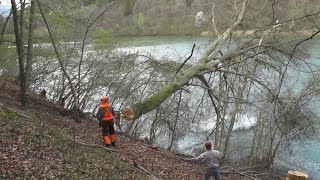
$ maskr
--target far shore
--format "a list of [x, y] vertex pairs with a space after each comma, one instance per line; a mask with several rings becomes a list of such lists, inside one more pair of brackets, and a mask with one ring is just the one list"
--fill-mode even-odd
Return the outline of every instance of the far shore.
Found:
[[[257, 33], [262, 34], [260, 33], [266, 34], [270, 33], [266, 31], [263, 32], [259, 31], [259, 32], [252, 30], [236, 30], [234, 31], [233, 31], [232, 35], [236, 37], [243, 37], [250, 36]], [[287, 36], [294, 35], [298, 35], [296, 34], [303, 36], [310, 36], [317, 32], [317, 30], [315, 29], [311, 30], [303, 30], [286, 32], [281, 32], [282, 35], [289, 35]], [[215, 36], [216, 36], [216, 34], [212, 32], [206, 31], [202, 32], [199, 34], [204, 37]]]

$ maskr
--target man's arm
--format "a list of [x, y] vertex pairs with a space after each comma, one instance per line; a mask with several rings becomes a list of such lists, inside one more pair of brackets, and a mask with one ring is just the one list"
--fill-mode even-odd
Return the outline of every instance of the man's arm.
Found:
[[103, 109], [101, 108], [99, 108], [96, 115], [98, 121], [100, 126], [101, 126], [103, 115]]
[[110, 112], [114, 118], [115, 115], [115, 112], [114, 107], [110, 105], [110, 109], [109, 107], [110, 111]]
[[96, 115], [98, 122], [101, 118], [101, 108], [98, 108], [98, 110], [96, 114]]
[[219, 151], [216, 151], [217, 156], [220, 160], [223, 156], [223, 153]]
[[193, 158], [185, 159], [184, 160], [188, 161], [192, 161], [201, 162], [201, 163], [205, 161], [206, 157], [205, 158], [204, 153], [203, 153], [197, 157]]

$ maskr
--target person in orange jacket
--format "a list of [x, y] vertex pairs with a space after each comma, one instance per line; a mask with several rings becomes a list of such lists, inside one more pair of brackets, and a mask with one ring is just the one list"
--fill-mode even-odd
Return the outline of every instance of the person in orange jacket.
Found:
[[114, 109], [109, 103], [109, 98], [106, 96], [105, 96], [101, 98], [101, 103], [100, 103], [98, 111], [96, 115], [98, 119], [99, 123], [99, 124], [102, 128], [102, 133], [105, 145], [107, 147], [115, 146], [116, 144], [116, 136], [114, 126], [114, 117], [115, 113]]

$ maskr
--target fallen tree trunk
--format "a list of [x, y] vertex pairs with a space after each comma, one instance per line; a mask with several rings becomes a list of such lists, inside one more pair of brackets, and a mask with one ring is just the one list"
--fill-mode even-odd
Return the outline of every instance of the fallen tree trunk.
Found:
[[142, 115], [147, 113], [153, 110], [159, 106], [168, 98], [178, 90], [182, 88], [192, 79], [209, 71], [213, 71], [221, 65], [226, 62], [232, 60], [233, 53], [231, 53], [224, 56], [220, 59], [216, 59], [217, 54], [220, 52], [223, 45], [228, 39], [232, 33], [235, 28], [240, 24], [243, 18], [247, 0], [244, 0], [241, 9], [237, 15], [237, 17], [233, 23], [230, 26], [222, 35], [218, 36], [216, 40], [210, 44], [206, 50], [194, 64], [184, 71], [177, 74], [173, 80], [163, 87], [157, 92], [153, 94], [149, 97], [140, 102], [129, 106], [120, 110], [122, 115], [122, 118], [128, 120], [138, 119]]

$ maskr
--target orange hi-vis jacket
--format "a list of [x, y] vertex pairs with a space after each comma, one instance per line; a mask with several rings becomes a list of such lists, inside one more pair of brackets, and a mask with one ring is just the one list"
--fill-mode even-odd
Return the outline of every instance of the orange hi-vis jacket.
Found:
[[102, 103], [98, 106], [102, 109], [103, 109], [104, 114], [102, 118], [103, 121], [106, 121], [113, 120], [113, 116], [110, 111], [110, 104], [106, 103]]

